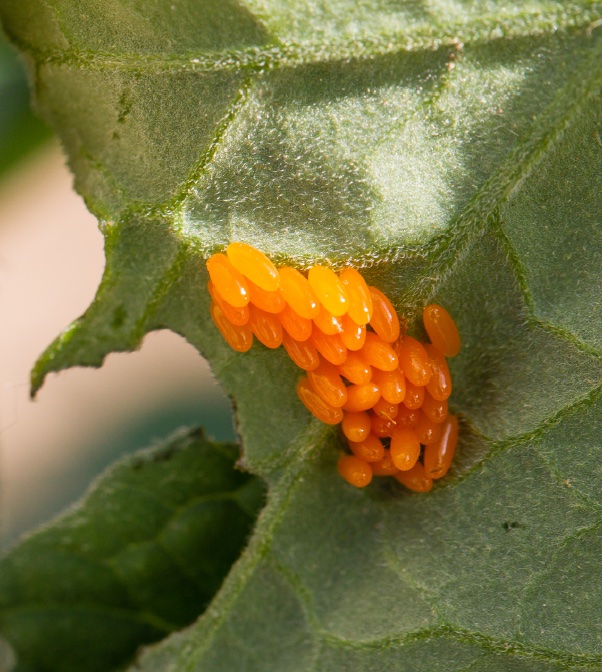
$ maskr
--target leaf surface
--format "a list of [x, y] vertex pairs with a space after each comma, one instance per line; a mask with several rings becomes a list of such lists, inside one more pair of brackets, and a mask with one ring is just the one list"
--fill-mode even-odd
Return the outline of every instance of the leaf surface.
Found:
[[[597, 670], [602, 666], [600, 556], [600, 436], [602, 231], [599, 220], [602, 166], [600, 132], [601, 45], [599, 5], [589, 2], [394, 2], [371, 0], [171, 3], [118, 0], [105, 4], [31, 1], [1, 6], [7, 31], [30, 57], [39, 107], [62, 137], [80, 190], [106, 235], [107, 269], [95, 303], [44, 353], [32, 375], [34, 391], [47, 373], [77, 364], [98, 366], [109, 351], [135, 349], [149, 330], [168, 327], [187, 337], [211, 363], [214, 373], [235, 402], [246, 467], [270, 482], [269, 503], [247, 549], [205, 615], [195, 625], [145, 652], [135, 667], [144, 672], [228, 670], [412, 671]], [[228, 349], [208, 318], [205, 258], [234, 239], [252, 243], [280, 262], [305, 268], [315, 262], [362, 267], [368, 280], [389, 294], [416, 334], [422, 306], [434, 299], [457, 318], [464, 348], [452, 365], [455, 389], [451, 404], [462, 419], [461, 444], [455, 470], [430, 495], [410, 495], [385, 482], [354, 492], [334, 474], [340, 435], [310, 419], [293, 392], [298, 372], [283, 353], [256, 346], [243, 356]]]
[[232, 469], [239, 450], [234, 445], [209, 443], [200, 431], [183, 431], [163, 445], [138, 453], [116, 464], [97, 480], [81, 503], [21, 542], [0, 561], [0, 629], [19, 657], [19, 669], [103, 672], [128, 663], [139, 645], [155, 641], [193, 621], [205, 608], [244, 545], [264, 496], [260, 480]]

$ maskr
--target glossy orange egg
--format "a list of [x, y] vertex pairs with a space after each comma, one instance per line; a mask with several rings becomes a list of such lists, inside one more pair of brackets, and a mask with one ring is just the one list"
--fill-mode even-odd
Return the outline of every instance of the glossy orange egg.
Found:
[[429, 445], [437, 441], [440, 435], [442, 426], [441, 423], [434, 423], [420, 410], [418, 421], [414, 429], [422, 445]]
[[406, 390], [406, 383], [404, 374], [398, 367], [392, 371], [384, 371], [377, 369], [373, 369], [373, 381], [378, 384], [381, 390], [382, 397], [391, 403], [399, 404], [404, 401]]
[[423, 403], [425, 395], [425, 388], [415, 385], [407, 380], [406, 385], [406, 392], [403, 404], [409, 409], [420, 409]]
[[346, 388], [348, 396], [347, 401], [343, 407], [345, 411], [350, 411], [355, 412], [367, 410], [373, 407], [380, 397], [380, 391], [377, 385], [371, 382], [361, 385], [352, 385]]
[[349, 351], [345, 362], [339, 365], [338, 369], [340, 374], [352, 384], [364, 384], [370, 382], [372, 378], [372, 369], [361, 357], [358, 353]]
[[280, 290], [284, 299], [293, 310], [299, 315], [307, 319], [312, 319], [318, 315], [320, 306], [318, 299], [308, 281], [298, 270], [291, 267], [286, 266], [279, 269], [280, 285]]
[[394, 478], [400, 483], [411, 490], [422, 493], [429, 492], [433, 486], [433, 480], [426, 475], [423, 465], [418, 461], [411, 470], [405, 471], [400, 471], [394, 474]]
[[347, 402], [347, 389], [340, 375], [336, 366], [326, 360], [322, 360], [318, 367], [308, 373], [308, 379], [312, 387], [326, 403], [335, 407], [341, 407]]
[[253, 339], [253, 333], [248, 323], [241, 326], [232, 324], [226, 317], [218, 305], [212, 302], [210, 306], [210, 313], [213, 321], [227, 343], [235, 350], [239, 352], [246, 352], [252, 347]]
[[286, 303], [284, 307], [278, 314], [279, 319], [284, 329], [291, 337], [297, 341], [305, 341], [310, 338], [312, 331], [313, 321], [299, 315]]
[[394, 371], [398, 366], [398, 358], [394, 349], [379, 336], [371, 331], [366, 334], [366, 340], [364, 345], [360, 351], [361, 355], [370, 366], [385, 371]]
[[397, 426], [396, 422], [394, 419], [383, 416], [372, 415], [371, 420], [371, 431], [376, 437], [383, 438], [390, 437]]
[[396, 417], [399, 411], [399, 405], [390, 402], [385, 399], [382, 395], [378, 401], [372, 408], [373, 413], [378, 416], [393, 419]]
[[339, 365], [344, 363], [347, 357], [348, 351], [342, 341], [340, 334], [326, 335], [314, 325], [310, 341], [321, 355], [332, 364]]
[[372, 434], [369, 434], [367, 438], [360, 442], [349, 441], [349, 446], [352, 452], [358, 457], [369, 463], [380, 461], [384, 456], [384, 447], [379, 439]]
[[325, 402], [320, 397], [311, 386], [307, 377], [301, 377], [297, 383], [296, 389], [300, 400], [310, 412], [318, 419], [327, 424], [335, 425], [341, 422], [343, 418], [343, 411], [339, 408], [331, 406]]
[[447, 400], [437, 400], [433, 398], [427, 390], [421, 408], [422, 412], [433, 422], [438, 423], [442, 423], [446, 418], [448, 414], [448, 404]]
[[262, 344], [271, 349], [277, 348], [282, 344], [283, 336], [282, 326], [277, 316], [267, 312], [251, 304], [249, 306], [250, 314], [249, 325], [253, 333]]
[[429, 356], [431, 365], [432, 375], [425, 388], [433, 398], [442, 401], [448, 399], [452, 391], [452, 381], [450, 372], [444, 355], [432, 344], [426, 344], [425, 349]]
[[432, 375], [430, 358], [423, 345], [415, 339], [407, 335], [402, 338], [397, 347], [397, 354], [399, 358], [399, 366], [403, 370], [406, 380], [418, 386], [426, 386], [430, 380]]
[[424, 465], [426, 474], [433, 479], [437, 479], [441, 478], [446, 474], [450, 467], [455, 453], [459, 432], [458, 420], [455, 416], [449, 415], [445, 422], [441, 426], [441, 431], [437, 440], [425, 448], [424, 457]]
[[287, 305], [280, 291], [268, 291], [262, 288], [251, 281], [247, 279], [250, 303], [267, 312], [275, 314], [280, 313], [284, 308]]
[[362, 325], [358, 325], [347, 315], [345, 315], [340, 318], [342, 325], [341, 337], [348, 350], [353, 351], [359, 351], [364, 345], [366, 337], [366, 327]]
[[283, 333], [283, 344], [291, 360], [300, 368], [307, 371], [312, 371], [320, 364], [320, 357], [314, 346], [309, 341], [297, 341], [290, 336], [285, 330]]
[[398, 426], [401, 427], [413, 428], [417, 425], [419, 417], [420, 411], [413, 409], [408, 409], [404, 404], [400, 404], [398, 414], [395, 419]]
[[349, 303], [348, 310], [349, 317], [358, 325], [364, 325], [371, 321], [373, 311], [372, 298], [368, 287], [364, 279], [356, 269], [351, 268], [347, 268], [339, 273], [340, 279], [345, 287]]
[[371, 467], [373, 472], [373, 475], [382, 477], [383, 476], [392, 476], [399, 472], [392, 459], [389, 450], [385, 448], [383, 458], [376, 462], [371, 463]]
[[438, 348], [445, 357], [452, 357], [457, 355], [461, 348], [461, 341], [457, 327], [451, 315], [442, 306], [435, 304], [430, 304], [423, 309], [423, 318], [425, 329], [433, 345]]
[[393, 343], [399, 338], [400, 332], [400, 323], [396, 311], [387, 296], [375, 287], [369, 287], [373, 305], [373, 314], [370, 321], [370, 325], [381, 338], [388, 343]]
[[330, 335], [340, 333], [343, 331], [343, 326], [342, 319], [333, 315], [326, 310], [321, 304], [318, 315], [313, 318], [313, 323], [325, 334]]
[[209, 280], [207, 284], [207, 288], [214, 303], [218, 305], [228, 321], [237, 326], [242, 326], [248, 323], [249, 317], [249, 311], [247, 306], [237, 308], [226, 302], [215, 289], [211, 280]]
[[345, 286], [336, 274], [331, 269], [324, 266], [317, 265], [310, 268], [308, 275], [308, 281], [319, 301], [329, 313], [337, 317], [346, 314], [348, 307], [348, 301]]
[[239, 242], [234, 242], [227, 246], [226, 251], [228, 258], [231, 263], [238, 271], [265, 291], [274, 291], [278, 290], [280, 283], [279, 275], [277, 269], [267, 256], [255, 248], [247, 244]]
[[224, 254], [219, 253], [211, 256], [206, 264], [210, 277], [215, 289], [226, 302], [235, 307], [241, 307], [246, 306], [249, 302], [249, 292], [247, 282], [243, 275], [235, 268]]
[[339, 459], [337, 467], [338, 472], [342, 478], [352, 485], [359, 488], [365, 487], [372, 481], [372, 470], [369, 464], [354, 455], [344, 455]]
[[371, 421], [370, 416], [365, 412], [345, 412], [342, 424], [342, 429], [344, 434], [349, 441], [358, 442], [364, 441], [370, 435]]
[[414, 429], [404, 427], [400, 427], [393, 431], [391, 438], [390, 453], [395, 466], [401, 471], [406, 471], [412, 468], [416, 463], [420, 455], [421, 448], [419, 439]]

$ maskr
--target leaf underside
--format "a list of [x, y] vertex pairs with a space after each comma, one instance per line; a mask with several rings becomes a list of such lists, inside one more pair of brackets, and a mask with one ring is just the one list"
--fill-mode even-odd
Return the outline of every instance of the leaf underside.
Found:
[[[602, 669], [601, 474], [600, 459], [602, 356], [601, 109], [602, 55], [599, 5], [590, 2], [410, 1], [173, 0], [92, 2], [0, 2], [3, 26], [29, 62], [37, 107], [62, 137], [79, 191], [98, 218], [106, 238], [107, 269], [94, 304], [42, 356], [33, 372], [34, 392], [48, 373], [75, 365], [99, 366], [108, 352], [136, 349], [148, 331], [170, 327], [197, 347], [235, 402], [245, 468], [269, 481], [269, 500], [248, 546], [208, 610], [196, 624], [145, 650], [132, 669], [142, 672], [242, 671], [403, 672], [547, 672]], [[436, 300], [455, 316], [464, 344], [451, 366], [454, 379], [453, 410], [461, 416], [461, 443], [454, 471], [428, 495], [412, 495], [384, 481], [357, 492], [338, 479], [334, 467], [341, 440], [336, 430], [311, 420], [294, 395], [298, 372], [283, 353], [256, 346], [244, 356], [229, 350], [208, 318], [205, 259], [233, 239], [251, 243], [281, 262], [305, 268], [315, 262], [361, 267], [368, 281], [384, 289], [418, 334], [421, 307]]]

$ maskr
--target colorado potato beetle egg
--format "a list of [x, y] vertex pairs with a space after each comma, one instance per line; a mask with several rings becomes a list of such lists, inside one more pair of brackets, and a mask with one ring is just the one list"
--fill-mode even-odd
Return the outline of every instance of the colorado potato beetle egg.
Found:
[[313, 266], [309, 271], [308, 276], [308, 280], [318, 299], [324, 308], [334, 316], [339, 317], [345, 314], [348, 308], [348, 302], [346, 290], [344, 285], [337, 275], [329, 268], [322, 266]]
[[227, 246], [226, 254], [232, 265], [243, 275], [264, 290], [269, 292], [278, 290], [280, 283], [280, 279], [277, 269], [268, 257], [258, 250], [247, 244], [238, 242], [234, 242]]
[[372, 469], [368, 463], [354, 455], [344, 455], [340, 457], [337, 467], [339, 474], [348, 482], [356, 487], [361, 488], [366, 486], [372, 481]]
[[224, 300], [234, 307], [241, 307], [246, 306], [249, 302], [249, 292], [247, 282], [242, 274], [234, 267], [226, 256], [222, 254], [215, 254], [207, 261], [207, 268], [212, 282], [216, 290]]
[[457, 327], [453, 319], [447, 311], [441, 306], [434, 304], [430, 304], [423, 309], [423, 318], [425, 329], [431, 341], [435, 347], [447, 357], [453, 357], [457, 355], [461, 347], [461, 342]]
[[349, 301], [348, 314], [350, 318], [358, 325], [365, 325], [371, 321], [373, 312], [373, 305], [370, 290], [360, 273], [356, 269], [348, 268], [340, 272], [340, 279], [345, 287]]
[[432, 343], [423, 344], [400, 329], [400, 318], [389, 298], [378, 288], [369, 286], [357, 269], [346, 268], [338, 275], [326, 266], [314, 265], [306, 275], [289, 266], [277, 268], [266, 255], [247, 244], [234, 242], [227, 246], [226, 254], [216, 253], [206, 262], [210, 278], [207, 288], [211, 296], [210, 315], [223, 338], [235, 351], [246, 352], [252, 348], [254, 335], [263, 346], [274, 349], [282, 345], [294, 364], [308, 374], [297, 380], [296, 390], [299, 399], [309, 412], [322, 422], [332, 425], [341, 424], [348, 451], [338, 460], [338, 473], [354, 487], [366, 487], [374, 476], [392, 476], [405, 487], [416, 492], [428, 492], [436, 479], [442, 478], [449, 470], [458, 440], [458, 420], [448, 413], [448, 401], [452, 388], [451, 374], [445, 358], [454, 356], [460, 351], [460, 338], [454, 321], [445, 309], [433, 303], [423, 309], [424, 326]]

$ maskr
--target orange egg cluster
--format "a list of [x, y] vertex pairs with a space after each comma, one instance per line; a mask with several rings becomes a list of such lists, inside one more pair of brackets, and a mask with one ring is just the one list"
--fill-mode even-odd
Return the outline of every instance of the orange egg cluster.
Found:
[[328, 424], [341, 424], [351, 452], [340, 457], [337, 470], [345, 480], [357, 487], [366, 487], [374, 476], [392, 476], [409, 489], [420, 492], [430, 491], [434, 480], [443, 477], [450, 467], [458, 437], [458, 418], [448, 414], [448, 400], [453, 386], [445, 357], [454, 357], [460, 351], [460, 338], [454, 321], [444, 308], [433, 303], [423, 310], [424, 327], [432, 343], [423, 344], [402, 332], [398, 316], [390, 301], [378, 288], [368, 286], [358, 270], [347, 268], [338, 274], [324, 266], [313, 266], [306, 276], [288, 265], [278, 269], [263, 253], [244, 243], [235, 242], [228, 246], [225, 254], [215, 254], [206, 262], [210, 277], [208, 289], [212, 298], [210, 310], [214, 323], [230, 346], [240, 352], [249, 351], [255, 337], [268, 348], [283, 346], [294, 363], [308, 374], [297, 382], [297, 395], [313, 416]]

